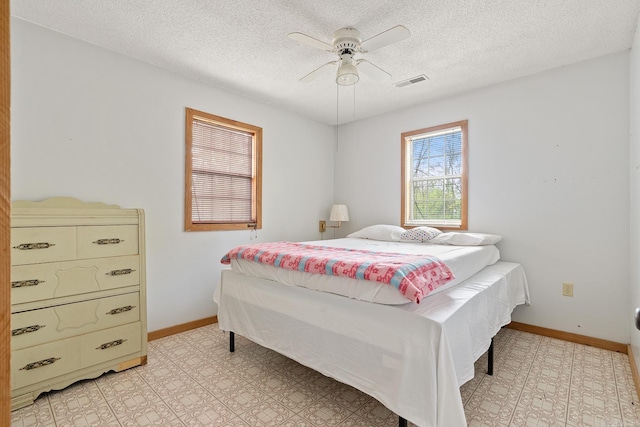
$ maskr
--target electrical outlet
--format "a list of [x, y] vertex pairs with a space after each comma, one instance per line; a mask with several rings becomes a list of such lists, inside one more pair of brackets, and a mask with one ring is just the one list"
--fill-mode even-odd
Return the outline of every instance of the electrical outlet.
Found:
[[322, 233], [326, 232], [327, 228], [326, 221], [322, 220], [320, 220], [319, 223], [319, 232]]
[[573, 297], [573, 283], [564, 282], [562, 286], [562, 292], [563, 296], [566, 296]]

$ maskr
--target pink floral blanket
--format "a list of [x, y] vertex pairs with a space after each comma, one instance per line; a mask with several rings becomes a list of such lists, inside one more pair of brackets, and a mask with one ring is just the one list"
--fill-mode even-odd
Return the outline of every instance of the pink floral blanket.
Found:
[[452, 280], [454, 276], [446, 264], [436, 257], [425, 255], [411, 255], [395, 253], [377, 252], [354, 249], [336, 248], [289, 242], [274, 242], [239, 246], [227, 253], [221, 260], [221, 264], [230, 264], [231, 259], [243, 259], [266, 264], [285, 269], [302, 271], [310, 273], [338, 276], [383, 283], [393, 286], [410, 300], [417, 303], [436, 288]]

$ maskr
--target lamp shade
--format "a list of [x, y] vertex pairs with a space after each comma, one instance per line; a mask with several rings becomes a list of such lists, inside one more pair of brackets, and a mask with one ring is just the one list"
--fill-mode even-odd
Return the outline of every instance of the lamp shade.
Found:
[[338, 85], [347, 86], [355, 84], [359, 79], [359, 75], [356, 66], [349, 61], [343, 61], [339, 68], [337, 72], [336, 78], [336, 82]]
[[349, 215], [347, 206], [343, 204], [337, 204], [332, 206], [329, 221], [337, 221], [339, 222], [344, 221], [349, 221]]

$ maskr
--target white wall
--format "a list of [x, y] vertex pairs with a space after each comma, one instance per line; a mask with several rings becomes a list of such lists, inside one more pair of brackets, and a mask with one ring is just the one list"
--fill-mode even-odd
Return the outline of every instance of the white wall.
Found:
[[[532, 306], [517, 308], [513, 317], [515, 321], [621, 342], [629, 342], [629, 93], [629, 53], [622, 52], [454, 97], [343, 125], [339, 128], [339, 151], [335, 158], [335, 199], [349, 205], [351, 219], [345, 232], [375, 223], [400, 224], [400, 136], [402, 132], [465, 119], [469, 120], [469, 227], [471, 231], [498, 233], [505, 237], [499, 245], [503, 259], [522, 263], [529, 277]], [[562, 282], [574, 282], [574, 298], [562, 297]]]
[[[640, 20], [636, 28], [635, 36], [630, 55], [630, 202], [631, 206], [630, 213], [630, 304], [628, 311], [630, 320], [636, 307], [640, 307]], [[631, 322], [630, 330], [632, 349], [637, 366], [640, 366], [640, 332], [635, 328], [635, 324]]]
[[[146, 209], [149, 330], [155, 330], [216, 314], [211, 294], [220, 274], [219, 258], [232, 246], [253, 241], [317, 239], [317, 219], [326, 219], [334, 197], [334, 132], [332, 128], [15, 19], [12, 23], [12, 198], [36, 200], [62, 195]], [[633, 342], [635, 355], [640, 355], [640, 335], [629, 327], [629, 282], [633, 307], [640, 304], [638, 257], [640, 250], [639, 197], [640, 175], [640, 124], [637, 119], [640, 102], [638, 34], [632, 51], [616, 54], [458, 96], [341, 126], [335, 165], [335, 201], [349, 204], [351, 219], [340, 235], [372, 223], [400, 223], [400, 132], [463, 119], [469, 119], [470, 176], [469, 229], [503, 234], [506, 238], [499, 245], [504, 259], [523, 263], [529, 278], [533, 306], [517, 308], [513, 316], [516, 321], [622, 342]], [[249, 232], [183, 232], [184, 160], [184, 107], [194, 108], [264, 127], [263, 228], [252, 241]], [[575, 297], [561, 297], [562, 281], [575, 282]], [[631, 127], [631, 169], [628, 158]], [[304, 186], [313, 182], [313, 192]]]
[[[333, 147], [335, 132], [332, 128], [239, 96], [13, 18], [11, 24], [12, 62], [12, 199], [38, 200], [54, 196], [70, 196], [89, 201], [100, 201], [125, 207], [145, 209], [147, 232], [148, 329], [152, 331], [217, 314], [212, 294], [220, 275], [220, 259], [231, 247], [257, 241], [318, 239], [317, 220], [327, 218], [333, 199]], [[250, 231], [205, 232], [183, 232], [184, 195], [184, 158], [185, 106], [263, 127], [263, 229], [258, 231], [258, 239], [250, 240]]]

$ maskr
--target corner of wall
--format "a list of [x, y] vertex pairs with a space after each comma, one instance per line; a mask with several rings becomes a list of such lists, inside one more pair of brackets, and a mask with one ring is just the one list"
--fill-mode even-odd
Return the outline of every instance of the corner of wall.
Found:
[[[640, 16], [639, 16], [632, 46], [630, 51], [629, 94], [629, 119], [630, 127], [629, 131], [630, 139], [629, 153], [630, 157], [629, 173], [630, 179], [630, 246], [629, 254], [630, 258], [629, 291], [631, 303], [629, 318], [635, 307], [640, 307], [640, 266], [636, 261], [640, 255], [640, 198], [639, 194], [640, 188], [640, 120], [638, 116], [640, 112]], [[640, 333], [630, 321], [630, 334], [631, 340], [630, 348], [632, 348], [636, 366], [640, 365]]]

